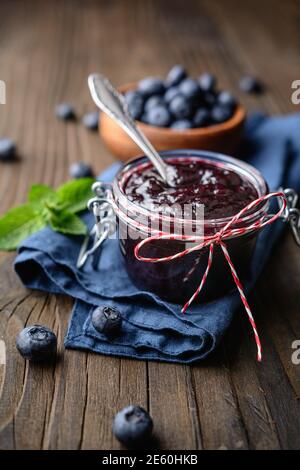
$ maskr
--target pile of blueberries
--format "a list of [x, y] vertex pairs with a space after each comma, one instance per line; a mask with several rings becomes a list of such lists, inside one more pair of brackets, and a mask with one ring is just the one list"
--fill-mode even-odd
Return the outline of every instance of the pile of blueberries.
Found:
[[127, 103], [130, 114], [134, 119], [153, 126], [162, 127], [166, 127], [179, 130], [204, 127], [224, 122], [231, 118], [237, 106], [237, 102], [233, 95], [227, 91], [219, 91], [217, 88], [217, 80], [213, 75], [206, 73], [195, 79], [189, 77], [184, 67], [180, 65], [175, 65], [169, 72], [165, 80], [155, 77], [149, 77], [145, 78], [139, 82], [136, 90], [125, 92], [125, 99]]

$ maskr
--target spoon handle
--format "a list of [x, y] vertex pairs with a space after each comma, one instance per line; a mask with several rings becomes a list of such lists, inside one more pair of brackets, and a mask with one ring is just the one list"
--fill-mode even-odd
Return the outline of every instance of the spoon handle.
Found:
[[134, 121], [129, 114], [127, 105], [124, 98], [113, 86], [107, 78], [100, 74], [91, 74], [88, 78], [88, 84], [93, 100], [98, 107], [115, 121], [134, 141], [151, 161], [156, 168], [163, 179], [167, 182], [168, 180], [167, 166], [146, 137], [136, 125]]

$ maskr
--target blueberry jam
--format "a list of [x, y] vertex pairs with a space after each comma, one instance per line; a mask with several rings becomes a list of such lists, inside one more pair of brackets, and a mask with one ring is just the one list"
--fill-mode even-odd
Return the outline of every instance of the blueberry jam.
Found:
[[[128, 207], [127, 200], [133, 215], [145, 211], [152, 221], [164, 215], [178, 219], [174, 206], [182, 208], [187, 204], [192, 205], [192, 217], [199, 205], [204, 204], [204, 235], [212, 235], [226, 225], [224, 218], [233, 216], [252, 201], [266, 193], [267, 187], [262, 177], [252, 167], [232, 158], [216, 154], [196, 151], [191, 155], [188, 150], [167, 152], [167, 163], [175, 168], [176, 172], [172, 187], [165, 184], [151, 164], [143, 159], [137, 159], [127, 165], [119, 174], [116, 183], [124, 196], [126, 203], [123, 208]], [[124, 219], [119, 216], [119, 242], [128, 274], [135, 285], [142, 291], [150, 291], [166, 301], [184, 304], [196, 290], [207, 267], [208, 247], [187, 254], [180, 258], [157, 263], [146, 262], [136, 259], [134, 252], [136, 245], [149, 235], [149, 230], [135, 228], [135, 225], [130, 223], [131, 217]], [[213, 263], [203, 290], [196, 301], [207, 301], [222, 296], [235, 287], [226, 261], [220, 246], [215, 245]], [[232, 260], [242, 282], [247, 276], [258, 232], [254, 232], [229, 238], [226, 244]], [[158, 239], [142, 247], [140, 254], [147, 258], [157, 258], [168, 257], [186, 249], [184, 240]], [[249, 217], [254, 221], [258, 219], [260, 213], [254, 210]], [[174, 226], [171, 222], [169, 230], [172, 235]]]
[[173, 214], [172, 205], [176, 204], [182, 206], [186, 204], [192, 204], [194, 208], [203, 203], [205, 219], [214, 219], [232, 216], [258, 197], [258, 193], [250, 181], [226, 167], [198, 159], [198, 160], [173, 161], [172, 165], [176, 168], [176, 175], [172, 188], [166, 184], [151, 165], [147, 168], [133, 173], [126, 182], [124, 190], [129, 200], [147, 209], [157, 211], [164, 207], [164, 213]]

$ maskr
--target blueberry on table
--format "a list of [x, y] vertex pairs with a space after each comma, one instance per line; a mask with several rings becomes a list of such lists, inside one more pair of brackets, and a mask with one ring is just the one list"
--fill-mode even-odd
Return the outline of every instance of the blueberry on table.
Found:
[[161, 106], [157, 106], [150, 109], [146, 116], [147, 123], [153, 126], [162, 127], [166, 127], [170, 124], [171, 120], [171, 116], [168, 110], [165, 106], [159, 105]]
[[199, 108], [195, 113], [193, 119], [193, 127], [197, 127], [195, 128], [207, 126], [210, 122], [211, 117], [210, 115], [210, 111], [206, 108]]
[[92, 177], [93, 175], [93, 171], [90, 165], [87, 164], [82, 162], [75, 162], [77, 163], [73, 163], [70, 167], [69, 172], [71, 178], [76, 179], [87, 177]]
[[251, 93], [258, 94], [263, 92], [264, 90], [264, 86], [261, 81], [260, 81], [254, 77], [249, 76], [245, 76], [243, 77], [242, 77], [239, 83], [239, 87], [243, 92], [247, 93]]
[[76, 116], [74, 109], [72, 105], [68, 103], [61, 103], [57, 105], [55, 109], [55, 113], [58, 118], [64, 120], [73, 120], [77, 117]]
[[216, 79], [213, 75], [208, 73], [204, 73], [199, 77], [198, 82], [202, 91], [207, 92], [209, 91], [210, 92], [214, 90], [216, 86]]
[[182, 120], [178, 120], [174, 121], [171, 125], [171, 128], [177, 130], [183, 130], [192, 128], [193, 126], [191, 121], [187, 119], [180, 119]]
[[99, 120], [99, 112], [97, 111], [93, 111], [95, 112], [90, 112], [85, 114], [82, 119], [82, 122], [85, 127], [91, 130], [98, 130]]
[[139, 82], [138, 86], [138, 90], [143, 96], [148, 97], [152, 95], [162, 95], [165, 91], [165, 86], [164, 82], [160, 78], [154, 77], [147, 77]]
[[20, 332], [16, 339], [16, 346], [21, 355], [26, 359], [31, 361], [38, 362], [49, 361], [55, 357], [57, 349], [57, 340], [56, 336], [52, 330], [47, 327], [39, 325], [34, 325], [25, 328]]
[[130, 405], [118, 412], [115, 416], [112, 429], [114, 434], [119, 441], [129, 448], [134, 448], [141, 446], [149, 445], [149, 442], [153, 428], [153, 422], [151, 417], [148, 412], [141, 407], [132, 405]]
[[187, 73], [185, 69], [182, 65], [174, 65], [170, 70], [167, 76], [166, 82], [168, 86], [173, 86], [178, 84], [184, 79], [187, 77]]
[[0, 161], [10, 161], [16, 158], [16, 146], [15, 142], [11, 139], [7, 138], [3, 138], [1, 139], [0, 140]]
[[179, 86], [179, 89], [182, 94], [186, 97], [190, 99], [198, 99], [201, 94], [201, 89], [197, 80], [191, 78], [187, 78], [181, 82]]
[[175, 86], [171, 86], [173, 87], [168, 88], [164, 96], [164, 99], [166, 103], [170, 103], [173, 98], [179, 94], [180, 94], [179, 88]]
[[128, 110], [132, 118], [136, 120], [140, 118], [143, 112], [144, 106], [144, 98], [140, 92], [136, 91], [129, 91], [123, 96], [125, 96], [125, 100], [128, 106]]
[[164, 100], [162, 96], [157, 95], [153, 95], [146, 100], [145, 104], [144, 109], [146, 113], [152, 108], [160, 105], [164, 105]]
[[181, 94], [174, 97], [169, 104], [169, 108], [171, 113], [173, 114], [176, 119], [183, 119], [188, 118], [191, 116], [192, 112], [192, 107], [190, 102], [186, 97]]
[[219, 105], [224, 106], [231, 108], [233, 110], [235, 109], [236, 105], [237, 105], [236, 100], [230, 92], [226, 91], [222, 91], [218, 94], [217, 99]]
[[216, 124], [218, 124], [226, 121], [231, 118], [232, 114], [232, 108], [223, 106], [217, 105], [212, 108], [211, 113], [212, 121]]
[[100, 306], [93, 311], [92, 316], [92, 323], [95, 329], [100, 333], [108, 335], [114, 334], [119, 332], [121, 328], [122, 324], [122, 318], [120, 312], [116, 308], [109, 306]]

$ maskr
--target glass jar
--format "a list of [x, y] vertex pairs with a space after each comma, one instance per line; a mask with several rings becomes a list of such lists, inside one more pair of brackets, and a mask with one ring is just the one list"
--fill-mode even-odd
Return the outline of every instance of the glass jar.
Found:
[[[155, 234], [160, 230], [162, 220], [169, 218], [164, 215], [147, 209], [134, 202], [129, 200], [124, 189], [129, 176], [136, 171], [140, 171], [149, 166], [149, 162], [144, 156], [131, 161], [122, 168], [114, 179], [112, 189], [114, 202], [117, 207], [118, 231], [119, 243], [127, 271], [133, 283], [141, 290], [153, 292], [163, 299], [170, 302], [183, 303], [196, 291], [207, 266], [209, 248], [205, 247], [200, 250], [189, 253], [182, 257], [164, 262], [155, 263], [142, 261], [137, 259], [134, 252], [136, 245], [149, 236], [153, 235], [153, 226], [157, 227]], [[167, 161], [199, 161], [203, 161], [233, 171], [252, 184], [257, 193], [257, 197], [265, 196], [268, 192], [267, 185], [261, 174], [251, 165], [228, 156], [205, 151], [178, 150], [174, 151], [161, 152], [162, 157]], [[199, 301], [208, 301], [223, 295], [234, 287], [229, 268], [220, 247], [216, 245], [214, 253], [214, 259], [202, 293], [199, 297]], [[232, 260], [241, 280], [247, 275], [258, 232], [254, 231], [246, 234], [233, 236], [225, 241]], [[143, 257], [152, 258], [160, 258], [173, 255], [186, 249], [186, 242], [182, 240], [159, 239], [143, 246], [141, 252]], [[232, 217], [225, 217], [216, 219], [192, 220], [184, 220], [184, 224], [194, 228], [199, 223], [197, 230], [201, 228], [203, 235], [212, 235], [220, 231]], [[250, 223], [258, 220], [268, 211], [268, 202], [266, 201], [244, 217]], [[174, 234], [182, 222], [180, 218], [174, 221], [171, 217], [170, 234]], [[152, 223], [137, 224], [137, 219], [140, 219], [141, 213], [144, 218]]]

